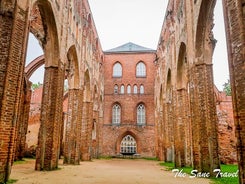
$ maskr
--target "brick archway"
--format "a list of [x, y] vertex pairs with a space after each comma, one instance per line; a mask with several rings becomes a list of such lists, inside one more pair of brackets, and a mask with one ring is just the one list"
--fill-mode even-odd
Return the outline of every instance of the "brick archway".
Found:
[[136, 133], [132, 130], [128, 131], [130, 130], [124, 130], [120, 131], [123, 133], [119, 134], [119, 135], [116, 142], [116, 154], [120, 154], [121, 143], [124, 137], [128, 135], [132, 136], [135, 140], [137, 145], [137, 153], [140, 154], [141, 152], [141, 145], [140, 140]]
[[32, 74], [40, 67], [45, 63], [44, 55], [42, 55], [38, 57], [28, 64], [25, 68], [25, 74], [27, 79], [29, 80]]

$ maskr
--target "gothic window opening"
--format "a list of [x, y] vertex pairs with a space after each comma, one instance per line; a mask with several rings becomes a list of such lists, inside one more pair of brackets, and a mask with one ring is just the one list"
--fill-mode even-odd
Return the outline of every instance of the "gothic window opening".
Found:
[[144, 125], [145, 123], [145, 106], [142, 104], [140, 104], [137, 108], [137, 124], [140, 125]]
[[127, 93], [130, 94], [131, 94], [131, 86], [129, 84], [127, 87]]
[[123, 94], [124, 94], [124, 85], [121, 85], [120, 93]]
[[113, 77], [122, 77], [122, 67], [120, 63], [116, 63], [115, 65], [114, 63], [113, 70]]
[[142, 85], [140, 85], [140, 94], [144, 94], [144, 86]]
[[144, 63], [143, 62], [139, 62], [136, 67], [136, 77], [146, 77], [146, 67]]
[[134, 94], [137, 94], [138, 92], [137, 85], [134, 85]]
[[118, 94], [118, 85], [115, 85], [114, 88], [114, 94]]
[[120, 147], [120, 152], [121, 154], [130, 155], [135, 154], [137, 151], [137, 144], [134, 138], [130, 135], [127, 135], [122, 139]]
[[116, 104], [113, 106], [112, 113], [112, 124], [116, 124], [116, 125], [120, 124], [121, 114], [121, 109], [120, 105]]

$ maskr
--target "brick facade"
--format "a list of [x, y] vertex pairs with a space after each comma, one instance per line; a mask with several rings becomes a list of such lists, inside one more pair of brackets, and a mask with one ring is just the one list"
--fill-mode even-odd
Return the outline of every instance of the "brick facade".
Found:
[[[121, 152], [120, 148], [121, 140], [127, 135], [133, 137], [137, 144], [137, 152], [143, 156], [154, 156], [167, 161], [175, 161], [176, 166], [180, 166], [193, 164], [199, 171], [211, 171], [219, 166], [219, 161], [231, 163], [235, 162], [235, 144], [237, 145], [240, 183], [245, 183], [244, 132], [245, 95], [244, 48], [244, 0], [223, 0], [230, 74], [231, 78], [234, 126], [226, 96], [219, 102], [213, 86], [212, 65], [212, 56], [215, 45], [215, 40], [212, 33], [213, 21], [213, 11], [216, 1], [194, 0], [196, 1], [169, 0], [168, 5], [156, 53], [126, 53], [122, 54], [103, 53], [87, 0], [62, 1], [40, 0], [31, 0], [14, 1], [1, 0], [0, 6], [0, 102], [0, 184], [8, 180], [14, 158], [21, 157], [26, 129], [26, 120], [28, 112], [28, 104], [23, 104], [24, 101], [28, 102], [28, 95], [25, 96], [25, 80], [24, 72], [26, 48], [28, 31], [32, 31], [44, 49], [45, 74], [40, 116], [40, 127], [37, 153], [36, 170], [49, 170], [57, 168], [62, 138], [69, 143], [76, 141], [82, 148], [72, 146], [68, 149], [65, 141], [64, 152], [69, 160], [74, 160], [74, 164], [78, 162], [79, 153], [83, 160], [88, 160], [99, 155], [115, 155]], [[75, 100], [68, 102], [68, 110], [66, 114], [62, 110], [64, 78], [69, 74], [68, 81], [70, 98]], [[146, 124], [141, 126], [136, 125], [136, 108], [140, 103], [144, 104], [146, 109]], [[121, 125], [112, 125], [112, 107], [115, 102], [121, 105]], [[137, 78], [134, 73], [136, 64], [141, 60], [145, 62], [147, 69], [147, 78]], [[78, 101], [82, 114], [77, 125], [74, 117], [70, 117], [68, 112], [77, 113], [75, 94], [77, 89], [82, 94]], [[124, 67], [122, 78], [112, 78], [112, 67], [115, 61], [119, 61]], [[145, 90], [144, 95], [125, 94], [128, 83], [133, 91], [133, 85], [144, 85]], [[69, 131], [77, 132], [73, 129], [68, 129], [69, 126], [81, 125], [81, 139], [72, 137]], [[124, 94], [113, 94], [115, 84], [126, 86]], [[235, 141], [233, 130], [235, 130], [237, 139]], [[76, 61], [71, 65], [71, 60]], [[222, 138], [226, 135], [227, 140]]]
[[[154, 52], [142, 53], [133, 52], [129, 53], [105, 53], [104, 69], [105, 85], [104, 123], [102, 129], [103, 134], [102, 137], [103, 144], [101, 155], [112, 156], [120, 154], [120, 147], [121, 141], [127, 134], [131, 135], [136, 139], [137, 145], [137, 153], [143, 156], [154, 157], [155, 155], [155, 146], [154, 133], [155, 129], [154, 116], [154, 76], [155, 68], [154, 64], [155, 56]], [[146, 125], [137, 125], [137, 107], [140, 103], [144, 104], [146, 111]], [[113, 125], [112, 120], [112, 108], [115, 103], [119, 104], [121, 108], [121, 123], [118, 125]], [[146, 77], [136, 77], [136, 66], [142, 60], [146, 66]], [[113, 77], [113, 65], [118, 62], [122, 65], [122, 77]], [[144, 85], [144, 94], [140, 94], [140, 85]], [[127, 95], [127, 86], [131, 85], [131, 93]], [[114, 93], [114, 86], [117, 85], [119, 89], [117, 94]], [[120, 88], [124, 84], [124, 94], [121, 93]], [[134, 85], [137, 85], [137, 94], [134, 94]]]

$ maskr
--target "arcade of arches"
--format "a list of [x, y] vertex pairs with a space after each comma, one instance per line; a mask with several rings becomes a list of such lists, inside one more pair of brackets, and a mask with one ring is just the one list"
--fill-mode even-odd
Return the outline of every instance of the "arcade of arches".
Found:
[[[212, 173], [213, 169], [219, 168], [221, 157], [225, 154], [220, 146], [218, 120], [222, 122], [222, 99], [227, 98], [217, 91], [213, 84], [212, 57], [216, 41], [213, 36], [212, 30], [213, 24], [213, 13], [216, 1], [192, 0], [169, 0], [168, 5], [157, 48], [154, 52], [148, 52], [149, 57], [154, 56], [150, 64], [146, 63], [146, 68], [142, 67], [146, 80], [150, 75], [154, 79], [151, 86], [136, 77], [137, 84], [124, 81], [122, 87], [118, 83], [118, 91], [126, 89], [131, 93], [131, 85], [135, 94], [139, 85], [142, 92], [135, 99], [143, 98], [143, 95], [149, 95], [150, 103], [142, 101], [135, 101], [132, 118], [140, 119], [140, 124], [123, 124], [121, 114], [125, 113], [125, 108], [115, 101], [109, 105], [110, 109], [105, 108], [107, 94], [105, 86], [108, 81], [107, 70], [114, 69], [112, 65], [106, 67], [106, 59], [109, 53], [103, 52], [87, 0], [0, 0], [0, 171], [0, 183], [5, 183], [9, 178], [13, 161], [22, 158], [25, 149], [31, 96], [29, 77], [40, 65], [44, 64], [45, 70], [40, 109], [38, 140], [36, 151], [35, 170], [52, 170], [58, 168], [58, 160], [62, 153], [65, 164], [78, 164], [82, 160], [86, 160], [106, 154], [103, 149], [105, 136], [102, 130], [109, 129], [112, 133], [120, 129], [117, 140], [109, 146], [107, 150], [114, 150], [114, 154], [144, 154], [144, 139], [138, 135], [146, 130], [152, 133], [148, 138], [154, 146], [151, 150], [151, 156], [155, 156], [164, 161], [174, 161], [176, 166], [191, 165], [200, 171]], [[223, 4], [232, 94], [234, 125], [228, 125], [227, 130], [235, 130], [237, 156], [240, 183], [245, 183], [245, 74], [245, 26], [245, 0], [223, 0]], [[29, 33], [33, 34], [39, 42], [45, 54], [25, 68], [25, 59]], [[120, 124], [107, 126], [106, 112], [112, 112], [112, 108], [115, 103], [119, 105], [115, 115], [115, 121]], [[68, 80], [68, 91], [64, 94], [64, 80]], [[67, 110], [64, 114], [62, 103], [67, 105]], [[125, 71], [123, 67], [128, 64], [122, 63], [122, 76]], [[135, 62], [144, 63], [144, 57]], [[154, 116], [150, 121], [155, 120], [149, 124], [150, 115]], [[121, 62], [119, 57], [114, 63]], [[110, 95], [114, 96], [112, 87]], [[148, 94], [149, 88], [154, 92]], [[124, 95], [129, 96], [134, 94], [128, 93]], [[139, 106], [141, 111], [136, 112]]]

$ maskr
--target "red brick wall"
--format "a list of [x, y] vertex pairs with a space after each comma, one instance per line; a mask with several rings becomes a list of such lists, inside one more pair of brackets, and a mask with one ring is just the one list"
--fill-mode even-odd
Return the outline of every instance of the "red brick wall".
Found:
[[[155, 152], [154, 125], [154, 77], [155, 67], [153, 62], [155, 59], [155, 53], [120, 53], [111, 54], [107, 53], [109, 54], [105, 54], [104, 70], [105, 84], [105, 91], [104, 120], [104, 124], [102, 130], [103, 134], [102, 155], [112, 155], [119, 154], [119, 145], [122, 139], [122, 135], [126, 135], [125, 132], [127, 132], [134, 136], [137, 142], [138, 149], [137, 152], [143, 156], [155, 156]], [[136, 115], [138, 103], [144, 103], [146, 110], [146, 126], [141, 127], [137, 125], [137, 117]], [[121, 106], [121, 122], [120, 126], [112, 126], [112, 107], [115, 102], [118, 102]], [[139, 61], [143, 61], [146, 66], [146, 78], [136, 78], [136, 66]], [[116, 61], [121, 62], [122, 68], [122, 78], [112, 78], [113, 66]], [[144, 86], [144, 94], [139, 94], [139, 87], [142, 83]], [[114, 94], [114, 85], [118, 84], [119, 90], [119, 94]], [[138, 87], [138, 94], [133, 94], [133, 86], [136, 84]], [[125, 87], [124, 94], [120, 94], [120, 86], [123, 84]], [[129, 83], [131, 86], [131, 94], [127, 94], [127, 86]]]

